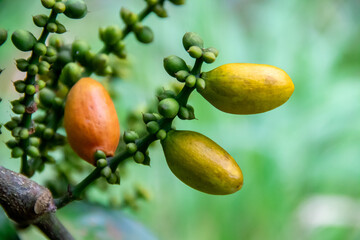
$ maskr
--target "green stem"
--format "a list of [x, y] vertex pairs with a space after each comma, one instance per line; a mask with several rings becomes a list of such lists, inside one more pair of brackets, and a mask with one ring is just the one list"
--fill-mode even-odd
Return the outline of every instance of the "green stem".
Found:
[[[24, 152], [21, 163], [21, 173], [29, 177], [33, 174], [33, 171], [31, 171], [27, 158], [26, 152]], [[24, 126], [22, 127], [29, 129], [32, 127], [32, 116], [33, 112], [25, 112], [22, 117], [22, 122], [21, 120], [20, 126]], [[24, 99], [24, 103], [26, 107], [26, 108], [31, 107], [34, 103], [35, 105], [34, 99], [34, 95], [30, 95], [25, 93]], [[49, 33], [45, 26], [38, 40], [38, 42], [43, 43], [45, 43], [46, 40], [49, 34]], [[38, 64], [40, 56], [36, 55], [33, 51], [32, 53], [29, 60], [29, 64]], [[25, 79], [25, 83], [35, 85], [35, 75], [31, 75], [27, 73], [27, 75]], [[26, 139], [19, 142], [20, 146], [26, 151], [26, 150], [29, 145], [29, 141], [30, 140]], [[51, 11], [49, 18], [49, 22], [53, 22], [56, 20], [57, 14], [55, 11]]]

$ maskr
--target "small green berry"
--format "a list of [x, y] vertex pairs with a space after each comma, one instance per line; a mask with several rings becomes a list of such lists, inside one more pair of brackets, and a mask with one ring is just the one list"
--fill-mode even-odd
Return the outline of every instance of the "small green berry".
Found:
[[86, 53], [90, 50], [90, 46], [87, 41], [81, 40], [75, 40], [72, 45], [72, 54], [73, 58], [78, 60], [81, 62], [83, 62], [85, 58]]
[[13, 106], [12, 111], [17, 114], [21, 114], [25, 113], [26, 108], [25, 107], [25, 106], [21, 104], [17, 104]]
[[168, 98], [164, 99], [159, 102], [158, 109], [159, 113], [166, 118], [174, 118], [177, 114], [179, 110], [180, 107], [178, 102], [173, 98]]
[[7, 39], [8, 34], [6, 30], [2, 28], [0, 28], [0, 46], [5, 43], [5, 42]]
[[160, 101], [166, 98], [175, 98], [176, 96], [175, 92], [171, 90], [166, 90], [162, 92], [157, 96], [157, 97], [159, 101]]
[[184, 120], [185, 119], [189, 119], [190, 114], [188, 109], [185, 107], [180, 107], [179, 113], [178, 114], [179, 118]]
[[108, 167], [108, 163], [106, 159], [105, 158], [101, 158], [96, 161], [97, 167], [102, 168], [106, 167], [107, 165]]
[[156, 138], [160, 140], [164, 140], [165, 139], [167, 134], [165, 130], [163, 129], [161, 129], [157, 132], [156, 137]]
[[158, 0], [146, 0], [146, 1], [149, 6], [153, 6], [157, 4], [158, 2]]
[[106, 179], [109, 184], [115, 184], [117, 182], [117, 178], [116, 174], [112, 173], [111, 173], [109, 177], [107, 178]]
[[94, 153], [94, 156], [95, 160], [102, 159], [106, 159], [106, 155], [103, 151], [99, 150], [95, 150], [97, 151]]
[[185, 83], [186, 85], [187, 86], [191, 88], [195, 86], [196, 82], [196, 77], [193, 75], [189, 75], [186, 79]]
[[17, 92], [22, 93], [26, 92], [25, 91], [26, 86], [25, 82], [21, 80], [18, 80], [14, 82], [14, 86]]
[[137, 151], [137, 145], [134, 143], [129, 143], [126, 145], [126, 149], [129, 154], [133, 154], [134, 153]]
[[154, 114], [150, 113], [143, 113], [143, 119], [144, 123], [147, 123], [151, 121], [155, 121], [158, 120], [156, 116]]
[[54, 92], [48, 88], [45, 88], [41, 90], [39, 94], [39, 99], [42, 104], [46, 107], [51, 107], [53, 102], [53, 100], [56, 96]]
[[172, 55], [164, 59], [164, 67], [167, 73], [172, 76], [175, 77], [175, 73], [179, 72], [181, 70], [189, 71], [185, 61], [179, 57], [175, 56], [176, 55]]
[[135, 37], [136, 35], [137, 40], [143, 43], [149, 43], [153, 41], [154, 37], [154, 35], [152, 31], [148, 26], [145, 26], [140, 29], [140, 30], [135, 32]]
[[181, 5], [185, 4], [185, 0], [171, 0], [169, 1], [175, 5]]
[[109, 166], [105, 166], [101, 171], [100, 173], [103, 177], [107, 178], [110, 177], [110, 176], [112, 172], [110, 167]]
[[22, 139], [27, 139], [29, 137], [29, 133], [28, 129], [24, 128], [19, 132], [19, 137]]
[[58, 49], [63, 46], [64, 42], [63, 38], [58, 35], [52, 35], [51, 37], [50, 35], [49, 41], [49, 45], [57, 49]]
[[46, 45], [40, 42], [36, 43], [34, 47], [34, 51], [38, 56], [42, 56], [46, 54], [47, 49]]
[[134, 131], [125, 131], [124, 134], [123, 138], [124, 138], [125, 143], [128, 143], [135, 142], [135, 140], [139, 138], [139, 135]]
[[30, 84], [26, 86], [26, 91], [25, 89], [26, 94], [30, 95], [34, 95], [36, 93], [36, 89], [34, 85]]
[[196, 87], [197, 91], [201, 91], [205, 89], [206, 85], [205, 80], [201, 78], [197, 78], [196, 83]]
[[38, 72], [38, 66], [35, 64], [31, 64], [28, 66], [28, 70], [27, 71], [29, 75], [33, 75], [33, 76], [37, 74]]
[[215, 61], [216, 57], [214, 53], [212, 52], [204, 52], [203, 56], [202, 57], [203, 60], [207, 63], [211, 63]]
[[185, 70], [182, 70], [178, 71], [175, 75], [176, 79], [180, 82], [185, 82], [186, 78], [191, 74], [187, 71]]
[[54, 130], [51, 128], [45, 128], [45, 130], [43, 132], [43, 138], [46, 140], [50, 140], [54, 135]]
[[55, 48], [51, 46], [49, 46], [47, 47], [46, 56], [50, 57], [55, 56], [57, 52]]
[[200, 58], [202, 56], [203, 52], [201, 48], [197, 46], [192, 46], [188, 49], [190, 50], [187, 50], [190, 56], [194, 58]]
[[155, 121], [151, 121], [146, 124], [147, 129], [150, 134], [155, 134], [160, 128], [159, 124]]
[[24, 30], [17, 30], [12, 34], [11, 39], [16, 48], [17, 48], [22, 51], [31, 51], [33, 48], [37, 41], [33, 34], [31, 32]]
[[57, 13], [61, 13], [65, 12], [66, 8], [65, 4], [62, 2], [56, 2], [54, 6], [53, 5], [53, 10]]
[[55, 33], [57, 30], [57, 24], [53, 22], [51, 22], [47, 24], [46, 28], [48, 32]]
[[66, 3], [66, 9], [64, 13], [67, 17], [75, 19], [79, 19], [84, 17], [87, 13], [87, 7], [86, 3], [82, 0], [68, 0]]
[[63, 69], [60, 75], [60, 81], [69, 86], [71, 86], [77, 82], [81, 77], [81, 75], [83, 70], [77, 63], [71, 62], [69, 63], [67, 63]]
[[27, 60], [23, 59], [17, 59], [16, 61], [16, 65], [19, 70], [23, 72], [26, 72], [28, 68], [29, 64]]
[[107, 54], [101, 53], [99, 54], [98, 54], [94, 57], [93, 62], [93, 67], [96, 69], [100, 70], [105, 68], [109, 63], [109, 58]]
[[18, 125], [18, 123], [16, 121], [12, 120], [9, 121], [4, 125], [6, 129], [8, 129], [10, 131], [17, 127]]
[[55, 0], [41, 0], [42, 4], [44, 7], [49, 9], [53, 7], [55, 4]]
[[139, 151], [137, 151], [133, 157], [136, 163], [143, 163], [145, 159], [145, 157], [143, 153]]
[[160, 4], [158, 4], [153, 8], [153, 12], [159, 17], [162, 18], [166, 18], [168, 16], [166, 11], [164, 7]]
[[36, 137], [30, 137], [29, 140], [29, 144], [33, 146], [38, 147], [39, 146], [41, 142], [40, 138]]
[[196, 33], [192, 32], [187, 32], [183, 37], [182, 41], [184, 46], [185, 50], [190, 50], [188, 49], [192, 46], [196, 46], [200, 48], [203, 48], [203, 41], [201, 37]]
[[210, 52], [214, 53], [215, 57], [217, 57], [219, 53], [219, 52], [216, 48], [212, 47], [205, 49], [206, 52]]
[[24, 153], [24, 151], [19, 147], [14, 147], [12, 150], [11, 154], [12, 158], [17, 158], [21, 157]]
[[65, 26], [59, 22], [57, 21], [56, 20], [57, 28], [56, 33], [58, 34], [62, 34], [66, 32], [67, 31]]
[[187, 104], [186, 107], [188, 109], [189, 113], [189, 118], [188, 119], [190, 120], [195, 119], [194, 109], [191, 105]]
[[46, 82], [42, 80], [38, 80], [37, 83], [37, 85], [40, 91], [42, 89], [46, 86]]
[[47, 15], [43, 14], [41, 14], [39, 15], [33, 16], [33, 21], [36, 26], [40, 27], [44, 27], [47, 23], [48, 19], [49, 19]]
[[116, 25], [112, 25], [105, 28], [100, 28], [99, 32], [101, 40], [105, 43], [109, 45], [113, 45], [119, 41], [122, 37], [122, 30]]
[[20, 127], [16, 127], [11, 131], [13, 132], [11, 132], [13, 137], [19, 137], [20, 131], [23, 129]]
[[31, 157], [35, 158], [40, 156], [40, 153], [38, 148], [34, 146], [28, 146], [26, 150], [27, 155], [29, 155]]
[[11, 149], [15, 148], [18, 144], [18, 142], [14, 139], [12, 139], [6, 142], [7, 147]]

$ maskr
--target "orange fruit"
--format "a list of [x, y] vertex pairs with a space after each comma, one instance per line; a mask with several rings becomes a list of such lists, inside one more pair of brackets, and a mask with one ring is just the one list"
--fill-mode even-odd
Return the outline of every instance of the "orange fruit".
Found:
[[91, 164], [95, 165], [94, 153], [98, 150], [102, 151], [108, 156], [113, 156], [118, 145], [120, 137], [120, 128], [117, 114], [113, 103], [106, 89], [98, 82], [91, 78], [87, 77], [79, 80], [70, 90], [66, 101], [64, 117], [64, 125], [67, 133], [68, 141], [73, 150], [82, 158]]

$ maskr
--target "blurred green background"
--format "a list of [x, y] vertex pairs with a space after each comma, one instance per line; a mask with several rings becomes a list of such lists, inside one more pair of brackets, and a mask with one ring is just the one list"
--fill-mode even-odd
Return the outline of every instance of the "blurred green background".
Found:
[[[166, 3], [169, 19], [159, 19], [153, 14], [145, 20], [144, 24], [151, 26], [155, 34], [154, 42], [149, 45], [142, 45], [132, 36], [126, 39], [131, 71], [127, 78], [116, 82], [115, 90], [120, 94], [115, 103], [121, 119], [122, 130], [126, 129], [125, 116], [131, 109], [140, 108], [153, 100], [156, 89], [173, 81], [163, 69], [162, 59], [169, 55], [176, 54], [192, 64], [193, 60], [183, 50], [181, 39], [186, 31], [198, 32], [203, 38], [207, 47], [213, 46], [219, 49], [220, 55], [214, 64], [204, 66], [204, 72], [226, 63], [243, 62], [271, 64], [283, 69], [290, 75], [295, 85], [295, 92], [287, 103], [275, 110], [262, 114], [249, 116], [231, 115], [218, 111], [196, 93], [191, 96], [190, 103], [195, 107], [196, 121], [176, 121], [176, 128], [197, 131], [211, 138], [229, 152], [236, 160], [244, 173], [244, 187], [238, 192], [228, 196], [213, 196], [198, 192], [181, 183], [168, 169], [159, 142], [150, 152], [152, 163], [151, 167], [129, 164], [126, 178], [121, 186], [111, 187], [111, 194], [119, 197], [126, 191], [131, 191], [134, 183], [140, 183], [151, 192], [152, 198], [149, 203], [142, 203], [138, 212], [124, 210], [126, 216], [142, 223], [158, 239], [187, 240], [252, 239], [360, 239], [360, 123], [359, 103], [360, 95], [360, 0], [288, 0], [198, 0], [189, 2], [179, 7]], [[88, 40], [95, 50], [101, 48], [97, 27], [120, 23], [119, 12], [121, 5], [137, 12], [144, 7], [144, 2], [140, 0], [125, 1], [113, 0], [87, 0], [89, 14], [83, 20], [60, 19], [69, 30], [64, 36], [69, 42], [79, 38]], [[33, 15], [49, 12], [41, 7], [40, 1], [10, 0], [0, 0], [0, 27], [6, 28], [10, 33], [19, 28], [32, 30], [37, 37], [39, 32], [30, 19]], [[14, 60], [24, 55], [12, 46], [10, 41], [0, 48], [0, 68], [6, 68], [0, 78], [0, 94], [4, 101], [0, 105], [0, 122], [5, 123], [12, 114], [9, 101], [18, 97], [10, 82], [25, 77], [15, 71]], [[19, 160], [10, 158], [10, 151], [1, 143], [0, 148], [0, 164], [18, 172]], [[93, 202], [108, 204], [108, 200], [100, 192], [92, 191]], [[70, 225], [66, 209], [59, 211], [59, 216]], [[37, 235], [35, 231], [22, 233], [25, 240]], [[6, 142], [10, 135], [4, 128], [0, 142]], [[41, 182], [43, 178], [37, 174], [34, 179]]]

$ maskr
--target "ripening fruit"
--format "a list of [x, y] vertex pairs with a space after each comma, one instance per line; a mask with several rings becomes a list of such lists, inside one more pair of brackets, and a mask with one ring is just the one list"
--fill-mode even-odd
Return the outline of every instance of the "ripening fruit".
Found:
[[241, 189], [243, 182], [243, 176], [241, 170], [233, 158], [222, 148], [213, 141], [200, 133], [189, 131], [172, 131], [168, 132], [166, 137], [162, 142], [163, 148], [168, 165], [172, 172], [182, 181], [189, 186], [200, 191], [210, 194], [219, 195], [231, 194]]
[[91, 78], [81, 78], [70, 90], [66, 101], [64, 117], [64, 124], [68, 139], [69, 144], [77, 154], [91, 164], [96, 165], [94, 154], [97, 150], [101, 150], [108, 156], [113, 156], [118, 145], [120, 137], [120, 127], [116, 111], [113, 103], [108, 93], [100, 83]]
[[268, 111], [280, 106], [288, 100], [294, 91], [294, 85], [291, 79], [286, 72], [279, 68], [270, 65], [245, 63], [232, 63], [223, 65], [208, 72], [202, 73], [201, 78], [205, 80], [206, 85], [203, 90], [199, 89], [200, 94], [215, 107], [224, 112], [236, 114], [254, 114]]

